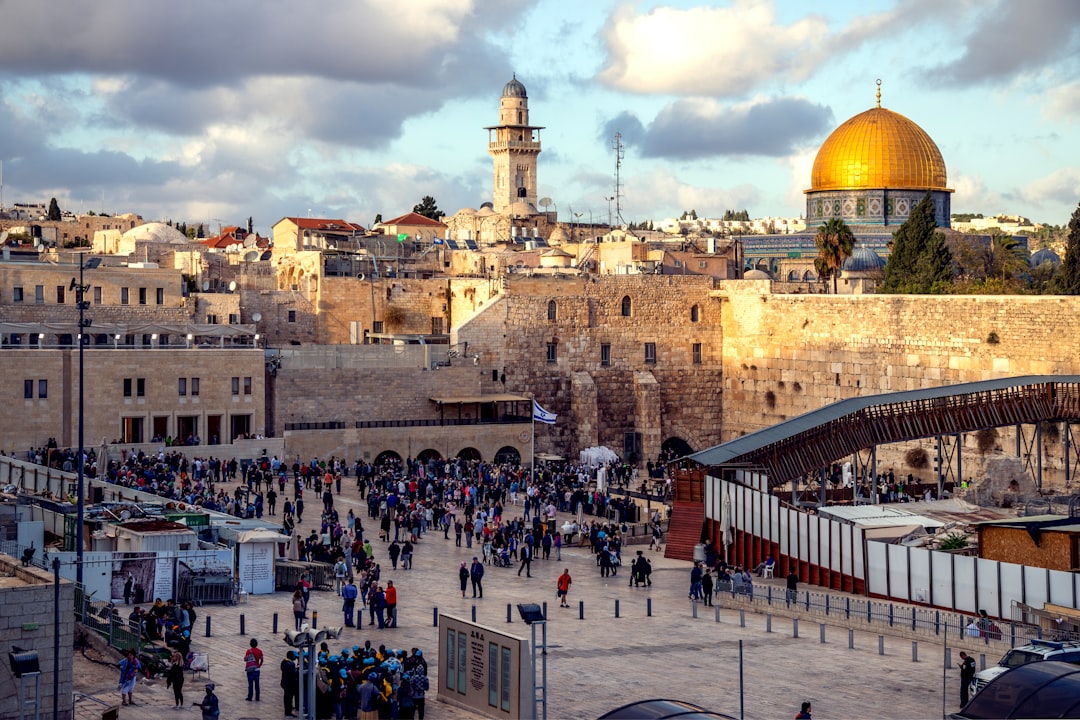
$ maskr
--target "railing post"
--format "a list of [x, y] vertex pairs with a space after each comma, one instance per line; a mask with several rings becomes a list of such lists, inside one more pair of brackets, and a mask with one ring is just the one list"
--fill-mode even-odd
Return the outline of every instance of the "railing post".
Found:
[[847, 597], [849, 598], [845, 598], [846, 610], [845, 609], [846, 615], [846, 619], [850, 620], [851, 614], [851, 598]]
[[940, 611], [935, 611], [935, 635], [940, 635], [940, 626], [941, 622]]
[[825, 613], [828, 617], [830, 610], [830, 600], [831, 596], [829, 594], [825, 594]]
[[916, 618], [917, 609], [912, 606], [912, 629], [913, 633], [916, 629], [917, 623], [917, 616]]
[[893, 628], [894, 622], [894, 606], [891, 602], [889, 605], [889, 626]]

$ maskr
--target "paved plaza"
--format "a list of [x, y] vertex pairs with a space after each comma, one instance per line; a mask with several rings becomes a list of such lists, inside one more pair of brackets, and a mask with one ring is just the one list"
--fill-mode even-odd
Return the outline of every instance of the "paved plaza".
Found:
[[[457, 576], [458, 564], [480, 554], [479, 545], [458, 548], [440, 532], [428, 534], [417, 544], [413, 570], [391, 570], [385, 548], [356, 490], [348, 487], [334, 500], [343, 519], [351, 506], [373, 541], [384, 576], [398, 586], [399, 628], [380, 630], [367, 626], [347, 629], [331, 650], [369, 641], [391, 648], [421, 648], [429, 659], [431, 679], [427, 713], [428, 718], [468, 718], [477, 716], [438, 700], [437, 630], [433, 625], [434, 609], [468, 618], [476, 606], [477, 621], [526, 638], [530, 634], [515, 612], [507, 625], [507, 605], [522, 602], [548, 603], [548, 718], [594, 718], [623, 704], [658, 697], [684, 700], [739, 718], [739, 641], [743, 642], [745, 717], [750, 720], [794, 717], [804, 699], [812, 701], [815, 718], [941, 718], [943, 646], [920, 641], [918, 663], [912, 662], [910, 639], [886, 637], [886, 655], [879, 656], [877, 634], [856, 633], [854, 650], [849, 649], [847, 628], [829, 625], [825, 644], [820, 644], [818, 621], [806, 621], [795, 639], [790, 619], [773, 617], [773, 634], [765, 633], [765, 616], [747, 611], [745, 628], [740, 627], [738, 610], [722, 608], [718, 623], [712, 608], [701, 607], [695, 620], [687, 597], [690, 563], [663, 558], [659, 551], [647, 551], [654, 568], [652, 588], [629, 588], [625, 569], [613, 578], [603, 578], [587, 548], [563, 547], [562, 560], [534, 561], [531, 578], [517, 575], [517, 568], [487, 567], [483, 600], [461, 599]], [[280, 632], [293, 625], [289, 593], [253, 597], [238, 606], [207, 605], [199, 609], [193, 650], [210, 652], [210, 678], [216, 685], [224, 720], [283, 717], [278, 665], [287, 649]], [[147, 719], [175, 713], [164, 679], [139, 680], [134, 707], [121, 707], [120, 718]], [[76, 690], [117, 702], [115, 671], [76, 659]], [[266, 654], [260, 703], [247, 702], [243, 655], [253, 636]], [[332, 591], [313, 592], [309, 611], [317, 611], [319, 626], [342, 625], [341, 602]], [[569, 610], [557, 607], [555, 580], [565, 566], [573, 574]], [[190, 709], [174, 714], [196, 716], [189, 702], [202, 698], [204, 679], [193, 680], [189, 672], [184, 694]], [[958, 704], [958, 672], [948, 672], [946, 711], [954, 711]], [[317, 524], [319, 503], [310, 502], [300, 531], [304, 536]], [[81, 702], [82, 717], [100, 717], [100, 708]], [[205, 617], [212, 617], [212, 637], [205, 638]], [[278, 613], [278, 636], [272, 633], [273, 614]], [[624, 557], [647, 545], [625, 547]], [[241, 614], [245, 618], [246, 635], [239, 635]], [[584, 601], [584, 619], [579, 619], [579, 601]], [[651, 597], [652, 617], [646, 615]]]

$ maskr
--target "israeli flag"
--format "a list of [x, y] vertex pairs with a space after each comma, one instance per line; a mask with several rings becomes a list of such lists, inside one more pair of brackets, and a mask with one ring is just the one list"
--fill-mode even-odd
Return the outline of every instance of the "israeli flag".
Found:
[[556, 424], [557, 415], [544, 409], [533, 399], [533, 418], [534, 422], [538, 422], [546, 424]]

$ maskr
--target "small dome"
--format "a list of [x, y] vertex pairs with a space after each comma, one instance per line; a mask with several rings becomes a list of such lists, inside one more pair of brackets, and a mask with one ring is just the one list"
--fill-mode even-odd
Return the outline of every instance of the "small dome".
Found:
[[523, 84], [516, 79], [516, 73], [512, 76], [512, 80], [505, 85], [502, 92], [502, 97], [507, 98], [505, 97], [527, 98], [526, 90]]
[[550, 246], [557, 246], [566, 243], [569, 239], [565, 230], [560, 226], [556, 226], [552, 231], [547, 239]]
[[878, 254], [869, 248], [861, 247], [856, 247], [848, 258], [844, 262], [842, 268], [842, 272], [869, 272], [883, 269], [886, 263]]
[[1029, 259], [1029, 266], [1033, 268], [1045, 263], [1049, 263], [1054, 267], [1061, 265], [1061, 259], [1054, 251], [1048, 248], [1044, 248], [1032, 254]]
[[772, 280], [771, 276], [765, 271], [757, 269], [753, 269], [745, 272], [742, 279], [751, 280]]
[[137, 226], [124, 233], [122, 239], [133, 243], [139, 241], [147, 241], [174, 244], [189, 244], [190, 240], [187, 236], [170, 226], [163, 223], [152, 222]]
[[466, 207], [459, 210], [457, 214], [462, 216], [469, 215], [476, 215], [477, 211], [473, 208]]
[[479, 217], [487, 217], [495, 214], [490, 204], [491, 203], [485, 203], [481, 206], [480, 210], [475, 213]]

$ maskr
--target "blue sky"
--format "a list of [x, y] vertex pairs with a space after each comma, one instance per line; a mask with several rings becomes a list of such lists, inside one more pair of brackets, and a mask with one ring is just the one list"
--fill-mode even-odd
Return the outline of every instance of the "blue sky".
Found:
[[614, 187], [614, 132], [624, 139], [621, 210], [625, 220], [662, 219], [692, 208], [707, 217], [746, 207], [753, 216], [799, 216], [816, 148], [839, 123], [874, 105], [875, 79], [882, 78], [882, 105], [913, 119], [935, 139], [945, 159], [955, 212], [1013, 213], [1064, 225], [1080, 199], [1080, 3], [1072, 0], [927, 0], [666, 2], [598, 0], [230, 0], [0, 1], [0, 143], [5, 203], [59, 199], [64, 209], [138, 213], [147, 218], [241, 225], [249, 215], [263, 231], [286, 214], [341, 217], [368, 225], [377, 212], [388, 218], [407, 211], [424, 195], [433, 195], [446, 213], [490, 200], [492, 176], [483, 127], [496, 123], [501, 86], [515, 73], [528, 89], [532, 123], [544, 126], [538, 172], [540, 197], [550, 197], [564, 221], [574, 212], [604, 222]]

